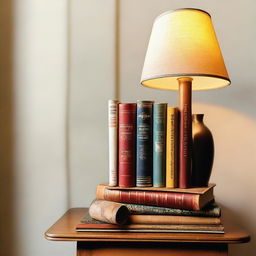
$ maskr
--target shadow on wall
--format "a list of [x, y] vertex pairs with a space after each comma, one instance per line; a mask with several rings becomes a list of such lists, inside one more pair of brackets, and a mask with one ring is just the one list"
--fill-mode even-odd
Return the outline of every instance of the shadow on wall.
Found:
[[215, 192], [216, 201], [221, 205], [225, 225], [231, 225], [234, 223], [250, 234], [251, 238], [251, 242], [246, 244], [232, 245], [230, 251], [230, 256], [251, 255], [255, 255], [256, 249], [256, 244], [255, 240], [256, 232], [256, 214], [255, 216], [256, 206], [253, 197], [256, 193], [256, 189], [255, 185], [256, 175], [255, 169], [256, 163], [256, 119], [250, 115], [226, 107], [197, 102], [193, 104], [193, 113], [205, 113], [204, 121], [207, 126], [212, 132], [214, 138], [215, 150], [215, 154], [212, 174], [210, 182], [216, 183]]
[[14, 211], [13, 206], [14, 182], [13, 159], [14, 147], [13, 134], [14, 130], [13, 111], [13, 62], [12, 64], [13, 56], [13, 0], [4, 1], [6, 0], [0, 0], [0, 114], [1, 118], [0, 125], [0, 203], [1, 207], [0, 216], [0, 255], [6, 255], [13, 256], [15, 255], [14, 248], [15, 238], [14, 225]]
[[[229, 225], [231, 229], [233, 224], [240, 227], [244, 230], [250, 234], [251, 238], [256, 236], [255, 235], [255, 231], [252, 225], [251, 224], [249, 219], [245, 218], [246, 217], [237, 213], [239, 212], [230, 209], [223, 205], [219, 204], [221, 206], [222, 212], [222, 218], [225, 223], [225, 228], [228, 228]], [[229, 249], [230, 255], [234, 256], [247, 255], [254, 255], [255, 251], [256, 251], [256, 247], [255, 243], [253, 241], [244, 244], [240, 244], [236, 245], [236, 244], [230, 246]]]

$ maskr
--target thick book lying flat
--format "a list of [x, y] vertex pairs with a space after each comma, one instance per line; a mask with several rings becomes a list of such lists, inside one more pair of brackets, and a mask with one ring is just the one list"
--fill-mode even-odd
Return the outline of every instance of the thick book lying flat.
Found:
[[146, 188], [129, 188], [131, 189], [116, 187], [109, 187], [103, 184], [97, 186], [96, 197], [97, 199], [125, 203], [129, 203], [149, 205], [182, 209], [191, 210], [200, 210], [209, 203], [214, 200], [213, 191], [214, 184], [206, 188], [177, 189], [159, 188], [152, 188], [154, 187]]
[[156, 232], [160, 233], [173, 232], [178, 232], [201, 233], [215, 233], [224, 234], [224, 228], [222, 224], [214, 225], [174, 225], [154, 224], [156, 225], [150, 224], [138, 224], [118, 225], [110, 224], [95, 220], [90, 217], [88, 213], [86, 215], [76, 227], [76, 231], [81, 232]]
[[161, 207], [144, 205], [138, 204], [129, 204], [125, 203], [124, 205], [127, 207], [131, 214], [142, 215], [162, 215], [183, 216], [191, 216], [212, 217], [220, 217], [221, 215], [221, 209], [215, 202], [208, 205], [201, 210], [196, 211], [172, 208]]

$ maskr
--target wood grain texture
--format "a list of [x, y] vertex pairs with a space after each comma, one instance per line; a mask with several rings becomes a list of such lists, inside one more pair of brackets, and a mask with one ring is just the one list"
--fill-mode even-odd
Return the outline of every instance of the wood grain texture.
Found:
[[191, 109], [192, 79], [183, 77], [178, 79], [179, 83], [179, 102], [180, 120], [180, 124], [179, 131], [180, 129], [179, 158], [179, 188], [187, 188], [191, 186], [190, 182], [191, 178], [191, 172], [192, 140], [192, 118]]
[[128, 242], [152, 242], [175, 243], [175, 242], [184, 243], [192, 242], [193, 243], [223, 243], [227, 244], [232, 243], [242, 243], [250, 241], [250, 236], [242, 230], [235, 227], [236, 226], [225, 228], [225, 234], [198, 234], [176, 233], [132, 233], [109, 233], [99, 232], [95, 233], [91, 232], [76, 232], [75, 227], [85, 215], [89, 208], [72, 208], [67, 211], [56, 223], [45, 232], [45, 238], [49, 240], [58, 241], [91, 241], [89, 242], [98, 241], [103, 241], [120, 242], [124, 241]]

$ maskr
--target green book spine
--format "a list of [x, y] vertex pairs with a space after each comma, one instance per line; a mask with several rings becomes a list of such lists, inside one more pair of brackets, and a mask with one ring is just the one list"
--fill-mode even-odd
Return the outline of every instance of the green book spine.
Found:
[[166, 181], [166, 133], [167, 107], [167, 103], [161, 103], [157, 104], [154, 104], [153, 107], [153, 186], [156, 187], [165, 187]]

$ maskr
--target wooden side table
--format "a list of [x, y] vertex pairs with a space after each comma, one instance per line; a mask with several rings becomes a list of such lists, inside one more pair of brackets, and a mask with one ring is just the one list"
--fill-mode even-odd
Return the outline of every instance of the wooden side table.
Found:
[[76, 232], [75, 227], [80, 221], [87, 211], [87, 208], [72, 208], [65, 213], [55, 224], [46, 231], [45, 236], [48, 240], [57, 241], [77, 241], [77, 256], [126, 256], [130, 255], [135, 256], [188, 256], [221, 256], [228, 255], [228, 244], [244, 243], [249, 241], [250, 239], [249, 235], [236, 227], [225, 228], [225, 234], [208, 234], [186, 233], [124, 233], [90, 232]]

